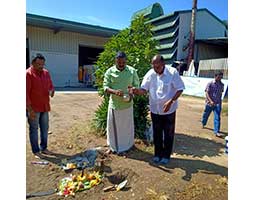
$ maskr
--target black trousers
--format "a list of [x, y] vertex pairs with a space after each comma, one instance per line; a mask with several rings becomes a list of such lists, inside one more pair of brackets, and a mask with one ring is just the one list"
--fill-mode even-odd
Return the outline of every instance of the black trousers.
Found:
[[176, 112], [173, 113], [165, 115], [160, 115], [152, 113], [151, 114], [153, 130], [154, 151], [154, 156], [156, 156], [162, 158], [167, 158], [169, 159], [172, 152], [175, 130], [175, 120]]

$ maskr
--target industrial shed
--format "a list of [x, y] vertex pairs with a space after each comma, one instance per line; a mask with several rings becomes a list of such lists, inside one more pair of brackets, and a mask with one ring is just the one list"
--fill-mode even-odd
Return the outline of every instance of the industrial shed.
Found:
[[45, 68], [50, 71], [55, 87], [78, 86], [81, 81], [78, 76], [79, 66], [83, 69], [92, 67], [97, 59], [99, 53], [103, 51], [103, 46], [109, 39], [111, 37], [119, 32], [119, 30], [70, 21], [31, 14], [26, 14], [26, 51], [27, 55], [26, 60], [26, 68], [30, 65], [32, 58], [36, 53], [40, 53], [44, 55], [46, 59], [46, 64]]

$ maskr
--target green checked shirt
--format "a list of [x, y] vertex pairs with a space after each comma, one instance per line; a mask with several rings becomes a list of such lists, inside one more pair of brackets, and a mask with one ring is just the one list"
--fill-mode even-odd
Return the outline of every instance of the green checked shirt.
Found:
[[[126, 66], [123, 71], [118, 70], [116, 66], [114, 65], [107, 70], [104, 76], [104, 81], [103, 83], [104, 91], [108, 88], [110, 88], [116, 90], [122, 90], [124, 94], [128, 94], [128, 86], [139, 87], [139, 78], [136, 71], [137, 70], [132, 67], [127, 65]], [[110, 108], [119, 110], [128, 108], [133, 105], [133, 101], [129, 102], [127, 102], [123, 101], [123, 98], [112, 94], [111, 93], [109, 102]]]

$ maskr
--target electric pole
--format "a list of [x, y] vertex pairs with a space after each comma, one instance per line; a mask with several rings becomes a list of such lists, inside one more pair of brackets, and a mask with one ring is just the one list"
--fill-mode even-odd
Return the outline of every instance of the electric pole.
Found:
[[197, 4], [197, 0], [193, 0], [192, 10], [191, 19], [190, 34], [189, 47], [187, 61], [187, 72], [189, 68], [189, 66], [193, 58], [194, 53], [195, 37], [195, 28], [196, 20]]

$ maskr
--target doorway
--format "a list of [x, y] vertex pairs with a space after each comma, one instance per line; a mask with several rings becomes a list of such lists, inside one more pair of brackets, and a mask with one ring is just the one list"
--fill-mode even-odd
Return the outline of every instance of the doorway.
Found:
[[104, 50], [103, 48], [99, 48], [83, 46], [79, 45], [79, 66], [88, 65], [94, 65], [97, 60], [98, 57], [100, 53]]
[[78, 75], [78, 81], [85, 84], [85, 86], [93, 86], [95, 83], [95, 74], [96, 68], [95, 64], [97, 60], [100, 53], [103, 52], [104, 48], [100, 48], [84, 46], [79, 45], [79, 56]]

